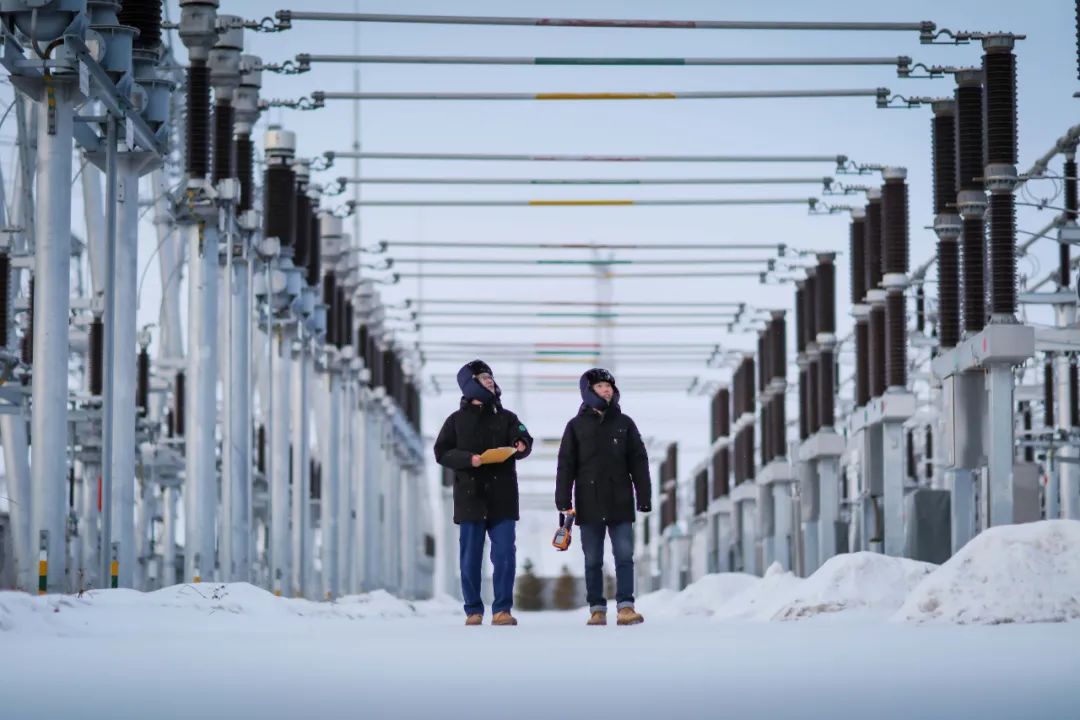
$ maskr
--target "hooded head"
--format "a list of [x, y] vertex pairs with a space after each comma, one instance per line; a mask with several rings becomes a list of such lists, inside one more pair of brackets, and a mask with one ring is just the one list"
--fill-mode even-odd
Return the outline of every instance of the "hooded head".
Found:
[[[613, 375], [605, 369], [599, 368], [593, 368], [582, 375], [579, 382], [579, 387], [583, 403], [590, 408], [600, 411], [606, 410], [610, 407], [615, 407], [619, 406], [620, 394]], [[606, 401], [595, 392], [593, 386], [600, 382], [606, 382], [610, 384], [613, 390], [613, 395], [610, 401]]]
[[464, 398], [469, 401], [476, 400], [486, 405], [492, 405], [496, 403], [501, 395], [501, 391], [496, 382], [493, 392], [489, 390], [476, 378], [481, 374], [493, 375], [490, 366], [480, 360], [474, 360], [461, 368], [457, 375], [457, 381]]

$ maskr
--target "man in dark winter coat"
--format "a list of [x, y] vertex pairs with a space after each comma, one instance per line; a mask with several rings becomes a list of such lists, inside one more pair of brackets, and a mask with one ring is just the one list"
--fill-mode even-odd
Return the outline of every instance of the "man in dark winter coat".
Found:
[[[494, 594], [492, 625], [516, 625], [517, 621], [511, 614], [516, 563], [515, 537], [519, 508], [516, 461], [530, 455], [533, 439], [514, 413], [503, 408], [500, 402], [501, 390], [495, 382], [490, 367], [479, 359], [466, 365], [459, 371], [457, 379], [463, 395], [459, 409], [450, 415], [444, 423], [434, 444], [435, 459], [440, 464], [455, 471], [453, 488], [454, 522], [459, 525], [459, 562], [467, 625], [481, 625], [483, 620], [484, 606], [481, 596], [482, 560], [486, 534], [491, 538]], [[512, 446], [517, 452], [502, 463], [481, 464], [480, 454], [487, 449]]]
[[617, 623], [624, 625], [643, 623], [643, 617], [634, 610], [634, 561], [633, 556], [635, 507], [642, 512], [651, 511], [651, 484], [648, 456], [638, 429], [630, 417], [622, 413], [619, 404], [620, 395], [611, 372], [593, 368], [582, 375], [579, 384], [583, 402], [578, 413], [566, 426], [559, 450], [556, 489], [556, 506], [561, 513], [575, 508], [585, 560], [585, 574], [587, 598], [590, 611], [589, 625], [606, 625], [607, 600], [604, 596], [603, 563], [605, 532], [611, 538], [616, 570]]

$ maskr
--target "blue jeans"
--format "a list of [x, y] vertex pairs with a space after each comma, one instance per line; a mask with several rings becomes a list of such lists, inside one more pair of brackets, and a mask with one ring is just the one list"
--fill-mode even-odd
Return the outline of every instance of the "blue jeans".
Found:
[[493, 580], [494, 600], [492, 608], [493, 614], [510, 610], [513, 602], [513, 590], [516, 568], [516, 521], [512, 518], [489, 522], [464, 522], [459, 524], [459, 562], [465, 615], [484, 614], [484, 605], [481, 597], [482, 561], [486, 534], [492, 540], [490, 558], [493, 565]]
[[585, 574], [587, 601], [591, 612], [606, 611], [607, 603], [604, 594], [603, 559], [604, 555], [605, 532], [610, 536], [615, 559], [616, 579], [616, 602], [619, 609], [634, 606], [634, 538], [632, 521], [617, 524], [593, 523], [580, 525], [581, 545], [585, 558]]

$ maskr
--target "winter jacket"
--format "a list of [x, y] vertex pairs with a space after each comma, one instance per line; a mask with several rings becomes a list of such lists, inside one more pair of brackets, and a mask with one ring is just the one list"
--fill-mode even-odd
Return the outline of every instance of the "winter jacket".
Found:
[[583, 403], [577, 415], [566, 424], [559, 451], [556, 484], [556, 506], [561, 512], [574, 507], [578, 524], [602, 522], [610, 525], [635, 520], [635, 507], [644, 513], [651, 510], [651, 484], [649, 463], [646, 449], [634, 421], [622, 411], [614, 400], [603, 414]]
[[[462, 397], [460, 409], [451, 414], [444, 423], [434, 444], [435, 459], [441, 465], [455, 471], [453, 489], [455, 523], [499, 520], [508, 518], [519, 519], [519, 506], [516, 461], [527, 457], [531, 452], [533, 440], [525, 426], [514, 413], [501, 407], [498, 403], [477, 405]], [[525, 443], [526, 451], [516, 453], [504, 462], [472, 467], [471, 457], [492, 448], [513, 446], [518, 439]]]

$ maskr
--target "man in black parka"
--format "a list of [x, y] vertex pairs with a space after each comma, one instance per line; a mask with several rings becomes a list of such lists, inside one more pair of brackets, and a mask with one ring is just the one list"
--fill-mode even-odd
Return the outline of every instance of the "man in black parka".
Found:
[[578, 382], [583, 402], [578, 413], [566, 426], [559, 450], [556, 489], [556, 507], [562, 513], [574, 507], [584, 555], [587, 599], [590, 611], [589, 625], [605, 625], [607, 603], [604, 596], [603, 563], [605, 532], [611, 538], [616, 570], [617, 623], [624, 625], [643, 623], [643, 617], [634, 610], [634, 561], [633, 556], [635, 507], [642, 512], [651, 511], [651, 483], [648, 456], [639, 432], [633, 420], [621, 411], [619, 403], [620, 396], [612, 373], [598, 367], [583, 374]]
[[[434, 444], [435, 459], [440, 464], [455, 471], [453, 488], [454, 522], [459, 525], [459, 556], [466, 625], [482, 625], [484, 606], [481, 597], [482, 559], [486, 534], [492, 540], [491, 559], [493, 566], [493, 625], [517, 625], [517, 620], [511, 614], [516, 563], [515, 539], [519, 508], [516, 461], [530, 455], [533, 442], [530, 434], [514, 413], [503, 408], [500, 402], [501, 390], [495, 382], [490, 367], [479, 359], [463, 366], [456, 377], [463, 396], [458, 410], [451, 414], [444, 423]], [[513, 446], [517, 452], [503, 463], [481, 464], [480, 455], [487, 449]]]

